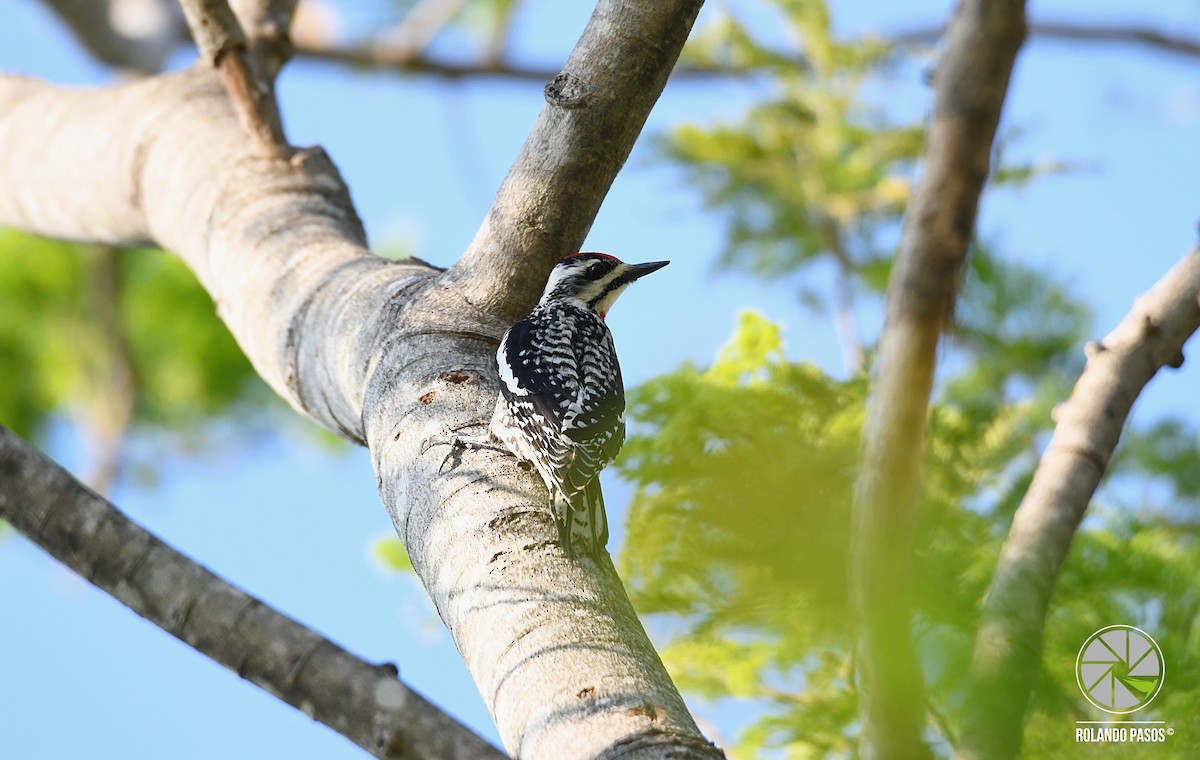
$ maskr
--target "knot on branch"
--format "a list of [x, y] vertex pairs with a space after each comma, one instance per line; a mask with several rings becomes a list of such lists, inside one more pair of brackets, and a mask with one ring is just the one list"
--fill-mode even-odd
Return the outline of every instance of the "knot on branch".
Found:
[[585, 82], [572, 74], [565, 72], [561, 72], [545, 86], [544, 93], [545, 99], [550, 105], [566, 109], [574, 109], [586, 107], [592, 91]]

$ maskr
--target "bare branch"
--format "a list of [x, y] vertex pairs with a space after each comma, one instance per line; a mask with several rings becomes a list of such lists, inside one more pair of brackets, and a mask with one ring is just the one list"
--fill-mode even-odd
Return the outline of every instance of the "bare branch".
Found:
[[499, 313], [511, 323], [531, 308], [554, 261], [579, 249], [615, 176], [627, 158], [678, 57], [703, 0], [667, 0], [657, 3], [631, 3], [618, 0], [600, 0], [583, 34], [561, 72], [545, 86], [546, 106], [502, 185], [479, 231], [459, 262], [450, 271], [448, 281], [462, 288], [463, 297], [480, 308]]
[[922, 678], [911, 636], [911, 557], [920, 461], [938, 340], [951, 314], [982, 188], [988, 173], [991, 147], [1016, 55], [1024, 38], [1024, 4], [1018, 1], [963, 0], [948, 28], [945, 52], [937, 66], [934, 111], [929, 127], [923, 174], [906, 211], [898, 254], [888, 287], [884, 329], [880, 341], [878, 378], [872, 393], [853, 512], [852, 591], [858, 618], [858, 663], [863, 724], [862, 753], [865, 758], [920, 757], [929, 754], [922, 737], [925, 720]]
[[233, 586], [148, 533], [4, 427], [0, 425], [0, 516], [60, 561], [146, 619], [256, 685], [339, 732], [378, 758], [503, 758], [494, 748], [397, 679], [394, 665], [369, 665], [320, 635]]
[[985, 600], [974, 654], [962, 741], [957, 758], [968, 760], [1015, 757], [1020, 747], [1025, 708], [1041, 658], [1043, 632], [1051, 595], [1078, 526], [1109, 462], [1135, 400], [1161, 367], [1182, 365], [1184, 343], [1200, 326], [1200, 248], [1193, 249], [1148, 292], [1136, 300], [1131, 311], [1102, 342], [1089, 343], [1087, 364], [1068, 400], [1056, 410], [1056, 428], [1006, 538]]
[[395, 31], [392, 42], [397, 54], [401, 56], [413, 56], [423, 52], [446, 25], [450, 23], [463, 7], [465, 0], [418, 0]]
[[266, 38], [282, 39], [286, 37], [297, 7], [299, 0], [230, 0], [230, 6], [244, 33], [251, 41]]
[[119, 472], [123, 440], [133, 420], [136, 393], [133, 363], [120, 321], [119, 308], [120, 292], [117, 262], [119, 250], [106, 246], [97, 246], [87, 252], [90, 268], [87, 304], [96, 328], [93, 345], [89, 346], [93, 361], [88, 370], [83, 426], [89, 451], [89, 460], [84, 481], [98, 494], [108, 494]]
[[[1086, 22], [1064, 21], [1030, 22], [1028, 30], [1030, 38], [1099, 44], [1123, 44], [1146, 48], [1151, 51], [1171, 54], [1189, 58], [1200, 58], [1200, 39], [1170, 34], [1150, 27], [1131, 24], [1094, 24]], [[898, 44], [931, 44], [939, 40], [945, 31], [943, 27], [929, 26], [898, 32], [887, 38]]]
[[279, 159], [288, 157], [291, 152], [284, 135], [278, 107], [274, 97], [272, 81], [255, 70], [252, 59], [247, 55], [247, 40], [238, 20], [226, 0], [181, 0], [181, 4], [194, 40], [204, 59], [219, 70], [243, 127], [250, 138], [258, 157], [266, 159]]

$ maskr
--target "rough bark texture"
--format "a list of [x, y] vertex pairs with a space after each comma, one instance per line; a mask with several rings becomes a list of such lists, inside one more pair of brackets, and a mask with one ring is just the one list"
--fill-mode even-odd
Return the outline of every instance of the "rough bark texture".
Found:
[[625, 757], [721, 757], [700, 734], [643, 631], [610, 564], [568, 560], [558, 545], [542, 485], [511, 457], [488, 451], [420, 450], [424, 439], [488, 421], [498, 390], [491, 357], [503, 328], [532, 301], [557, 256], [577, 246], [644, 121], [700, 7], [695, 0], [639, 5], [602, 1], [562, 79], [551, 84], [547, 107], [463, 264], [444, 274], [418, 261], [392, 262], [369, 254], [352, 204], [336, 170], [320, 151], [303, 151], [288, 161], [254, 158], [216, 75], [196, 70], [103, 90], [67, 90], [20, 78], [0, 77], [0, 222], [47, 235], [125, 245], [153, 241], [177, 254], [193, 269], [259, 374], [290, 404], [325, 427], [370, 447], [383, 500], [424, 584], [461, 650], [510, 751], [524, 758]]
[[505, 756], [399, 681], [394, 666], [367, 664], [335, 644], [228, 583], [149, 534], [4, 427], [0, 428], [0, 516], [74, 571], [171, 634], [314, 719], [328, 725], [375, 756], [385, 758], [461, 759], [500, 758]]
[[937, 64], [934, 112], [929, 127], [923, 175], [906, 211], [901, 242], [888, 289], [885, 326], [880, 340], [878, 377], [872, 393], [853, 516], [852, 591], [859, 620], [857, 656], [863, 729], [861, 751], [866, 758], [906, 758], [927, 756], [922, 678], [911, 635], [911, 572], [912, 538], [923, 438], [939, 337], [951, 314], [983, 185], [988, 173], [990, 152], [1015, 57], [1024, 37], [1024, 5], [1017, 1], [963, 0], [948, 28], [945, 52]]
[[239, 22], [226, 0], [180, 0], [180, 6], [183, 10], [192, 37], [203, 57], [211, 65], [217, 65], [222, 57], [236, 48], [245, 49], [247, 41]]
[[1181, 366], [1183, 344], [1200, 326], [1200, 249], [1194, 249], [1147, 293], [1136, 301], [1133, 309], [1103, 341], [1089, 344], [1087, 364], [1069, 399], [1056, 412], [1057, 426], [1005, 540], [985, 601], [972, 664], [972, 678], [958, 758], [969, 760], [1015, 757], [1020, 747], [1025, 709], [1040, 664], [1045, 620], [1052, 592], [1078, 526], [1110, 460], [1134, 401], [1161, 366]]
[[[251, 140], [256, 157], [266, 159], [287, 159], [293, 154], [283, 134], [282, 124], [274, 94], [274, 76], [278, 68], [267, 66], [249, 54], [247, 38], [238, 17], [225, 0], [180, 0], [192, 36], [204, 60], [218, 69], [244, 131]], [[243, 12], [256, 29], [272, 26], [269, 3], [246, 0], [241, 3]]]
[[549, 268], [561, 257], [579, 250], [604, 196], [625, 161], [631, 147], [662, 90], [703, 1], [675, 0], [669, 3], [637, 3], [601, 0], [563, 70], [545, 86], [546, 106], [501, 187], [496, 200], [464, 256], [449, 274], [452, 281], [477, 308], [498, 313], [510, 323], [522, 317], [536, 301]]

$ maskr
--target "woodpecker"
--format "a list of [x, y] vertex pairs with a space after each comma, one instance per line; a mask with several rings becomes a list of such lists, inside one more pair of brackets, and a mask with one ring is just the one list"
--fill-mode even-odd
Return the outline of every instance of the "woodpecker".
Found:
[[625, 438], [625, 401], [622, 377], [611, 333], [604, 319], [615, 301], [630, 283], [669, 264], [665, 261], [630, 265], [603, 253], [579, 253], [562, 259], [552, 270], [541, 299], [528, 316], [513, 325], [504, 335], [496, 356], [501, 388], [488, 433], [518, 458], [531, 462], [547, 486], [560, 540], [569, 555], [573, 554], [572, 542], [579, 541], [597, 558], [609, 537], [598, 473], [616, 458]]

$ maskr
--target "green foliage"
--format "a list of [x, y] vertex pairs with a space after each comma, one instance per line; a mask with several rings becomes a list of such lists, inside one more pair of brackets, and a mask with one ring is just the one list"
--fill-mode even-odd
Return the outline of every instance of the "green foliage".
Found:
[[[112, 293], [99, 286], [98, 270], [104, 251], [5, 231], [0, 232], [0, 377], [0, 421], [21, 435], [37, 439], [56, 416], [87, 417], [89, 404], [102, 404], [106, 394], [119, 392], [105, 368], [117, 361], [130, 367], [135, 394], [132, 424], [184, 436], [196, 432], [205, 422], [243, 407], [262, 405], [270, 396], [215, 313], [211, 299], [179, 261], [158, 251], [138, 250], [118, 252]], [[114, 312], [112, 335], [106, 327], [105, 310]]]
[[140, 391], [138, 419], [167, 428], [187, 428], [242, 404], [261, 405], [274, 398], [259, 378], [216, 313], [210, 296], [179, 260], [160, 251], [136, 250], [121, 254], [121, 325], [130, 350]]
[[[867, 390], [864, 379], [836, 380], [820, 369], [788, 360], [778, 327], [750, 312], [711, 367], [683, 365], [630, 393], [634, 431], [617, 466], [637, 486], [620, 566], [638, 610], [648, 615], [666, 663], [684, 689], [726, 707], [732, 699], [751, 706], [753, 717], [737, 738], [734, 757], [852, 756], [858, 728], [846, 580], [851, 495]], [[769, 48], [729, 13], [698, 33], [687, 54], [713, 64], [753, 68], [770, 93], [741, 118], [710, 126], [679, 126], [659, 144], [729, 227], [723, 263], [772, 281], [801, 279], [817, 261], [832, 264], [851, 294], [838, 297], [837, 310], [852, 310], [857, 296], [883, 293], [922, 135], [917, 125], [893, 124], [863, 99], [893, 55], [870, 40], [836, 41], [824, 2], [777, 0], [780, 23], [800, 39], [796, 54]], [[925, 446], [916, 544], [914, 632], [927, 686], [929, 731], [938, 754], [952, 751], [962, 714], [980, 606], [1005, 535], [1052, 428], [1051, 411], [1066, 396], [1081, 367], [1091, 312], [1064, 284], [976, 242], [944, 350]], [[1168, 659], [1168, 687], [1138, 719], [1166, 719], [1177, 731], [1154, 756], [1194, 757], [1200, 738], [1200, 441], [1193, 426], [1178, 419], [1130, 429], [1073, 547], [1048, 617], [1042, 668], [1026, 724], [1027, 757], [1075, 756], [1074, 720], [1100, 718], [1079, 692], [1073, 671], [1079, 647], [1093, 631], [1117, 621], [1152, 630]], [[1001, 160], [1012, 130], [997, 148], [992, 182], [1016, 186], [1071, 167], [1057, 162], [1013, 166]], [[820, 304], [815, 292], [801, 283], [802, 298]]]
[[[709, 369], [687, 366], [639, 387], [631, 396], [631, 410], [644, 431], [629, 440], [619, 463], [623, 475], [638, 484], [621, 566], [637, 607], [644, 613], [680, 618], [686, 633], [673, 637], [662, 654], [684, 687], [708, 696], [756, 697], [774, 706], [742, 739], [746, 749], [807, 747], [812, 752], [850, 751], [856, 705], [850, 677], [850, 634], [845, 573], [854, 469], [865, 412], [865, 380], [835, 381], [816, 367], [787, 361], [778, 329], [757, 314], [746, 313], [732, 339]], [[1009, 460], [1030, 409], [1014, 405], [981, 417], [945, 403], [934, 410], [920, 529], [919, 600], [933, 690], [955, 688], [970, 647], [975, 604], [987, 583], [998, 534], [985, 513], [962, 508]], [[803, 684], [793, 692], [779, 683]]]
[[[6, 251], [5, 260], [13, 265], [0, 267], [0, 368], [0, 411], [0, 421], [18, 433], [27, 436], [50, 414], [66, 383], [57, 360], [70, 349], [69, 331], [79, 321], [70, 319], [72, 304], [77, 303], [81, 276], [77, 262], [62, 254], [59, 246], [44, 241], [19, 237], [10, 233], [0, 237], [0, 247]], [[33, 321], [29, 316], [36, 305], [60, 317]]]
[[[688, 365], [645, 384], [631, 394], [631, 410], [640, 425], [618, 461], [622, 474], [637, 485], [621, 567], [636, 606], [668, 633], [661, 654], [683, 689], [711, 699], [752, 699], [762, 713], [738, 740], [746, 757], [771, 749], [799, 757], [852, 751], [856, 719], [845, 573], [854, 464], [866, 405], [863, 380], [835, 381], [815, 367], [787, 360], [778, 328], [756, 313], [745, 313], [731, 341], [710, 368]], [[943, 396], [931, 413], [918, 532], [916, 634], [928, 685], [932, 730], [950, 742], [965, 699], [965, 677], [974, 643], [977, 612], [1009, 520], [1007, 502], [1020, 496], [1034, 460], [1019, 457], [1049, 425], [1048, 409], [1026, 401], [967, 406]], [[1030, 757], [1070, 751], [1073, 721], [1091, 713], [1073, 681], [1075, 654], [1088, 634], [1116, 620], [1139, 623], [1160, 634], [1159, 642], [1171, 655], [1172, 689], [1144, 715], [1184, 719], [1200, 701], [1200, 638], [1193, 632], [1200, 617], [1199, 511], [1193, 505], [1184, 524], [1132, 519], [1128, 508], [1107, 509], [1120, 483], [1103, 492], [1094, 520], [1080, 534], [1063, 576], [1047, 632], [1044, 678], [1035, 694], [1027, 739]], [[1193, 462], [1197, 452], [1165, 425], [1139, 433], [1143, 441], [1132, 455], [1153, 467], [1126, 466], [1138, 476], [1172, 461]], [[1193, 485], [1186, 472], [1177, 487], [1164, 488], [1162, 503], [1178, 504]], [[1019, 308], [1042, 304], [1037, 288]]]
[[886, 48], [869, 42], [844, 43], [830, 36], [828, 13], [823, 2], [778, 2], [782, 22], [804, 41], [800, 51], [807, 65], [798, 67], [796, 57], [761, 47], [739, 21], [728, 13], [700, 33], [687, 48], [687, 55], [710, 63], [753, 67], [768, 76], [774, 93], [739, 119], [709, 127], [686, 125], [677, 128], [659, 143], [666, 156], [687, 168], [689, 183], [701, 191], [709, 207], [726, 216], [731, 230], [722, 263], [767, 279], [793, 273], [816, 260], [831, 259], [843, 273], [875, 289], [882, 289], [890, 247], [883, 232], [897, 226], [909, 192], [911, 168], [921, 146], [923, 131], [918, 124], [891, 125], [879, 110], [868, 107], [859, 95], [871, 72], [885, 61]]
[[372, 543], [371, 554], [385, 569], [397, 572], [411, 572], [413, 568], [410, 558], [400, 539], [393, 535], [387, 535], [379, 538]]
[[[839, 717], [853, 717], [853, 704], [846, 676], [846, 548], [849, 532], [849, 496], [865, 391], [862, 381], [834, 382], [816, 368], [787, 362], [778, 329], [758, 314], [745, 313], [735, 336], [712, 366], [703, 370], [689, 366], [645, 384], [630, 395], [631, 412], [652, 434], [632, 436], [619, 462], [621, 473], [638, 484], [621, 569], [639, 611], [680, 618], [688, 631], [659, 650], [683, 688], [711, 697], [728, 696], [769, 700], [788, 716], [785, 726], [769, 714], [752, 734], [770, 743], [789, 743], [804, 725], [807, 740], [823, 751], [848, 747]], [[803, 692], [786, 690], [777, 683], [799, 678], [807, 684]]]

